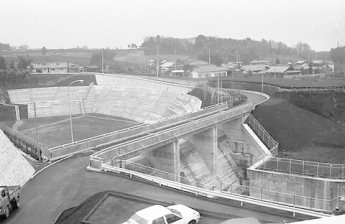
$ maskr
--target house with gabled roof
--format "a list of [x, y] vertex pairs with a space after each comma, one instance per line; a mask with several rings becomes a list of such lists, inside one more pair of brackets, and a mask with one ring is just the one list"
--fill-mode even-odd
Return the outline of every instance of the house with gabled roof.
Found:
[[204, 65], [195, 67], [192, 71], [191, 74], [192, 78], [203, 78], [214, 77], [223, 76], [227, 76], [228, 72], [228, 68], [226, 67], [219, 67], [215, 65], [210, 64], [208, 65]]

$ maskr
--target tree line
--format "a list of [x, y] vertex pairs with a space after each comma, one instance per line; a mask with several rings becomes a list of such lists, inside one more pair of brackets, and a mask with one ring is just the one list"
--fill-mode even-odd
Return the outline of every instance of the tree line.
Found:
[[275, 60], [281, 56], [285, 56], [293, 58], [306, 59], [310, 59], [315, 53], [307, 43], [300, 42], [291, 48], [282, 42], [278, 42], [270, 40], [263, 39], [259, 41], [248, 38], [240, 40], [228, 38], [211, 37], [209, 36], [200, 35], [195, 38], [184, 39], [158, 36], [154, 37], [146, 37], [141, 46], [145, 53], [146, 54], [156, 54], [159, 49], [159, 54], [184, 54], [196, 57], [201, 60], [208, 61], [210, 52], [211, 59], [211, 63], [219, 65], [224, 62], [235, 61], [239, 60], [245, 63], [248, 63], [253, 60], [273, 59]]

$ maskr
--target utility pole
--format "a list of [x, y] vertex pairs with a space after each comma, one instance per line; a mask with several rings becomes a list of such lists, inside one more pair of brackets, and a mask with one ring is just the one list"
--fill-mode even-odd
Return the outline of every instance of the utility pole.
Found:
[[209, 53], [208, 51], [209, 55], [208, 53], [209, 59], [208, 61], [210, 65], [211, 63], [211, 58], [210, 51], [210, 47], [209, 49]]
[[219, 84], [220, 73], [218, 71], [218, 75], [217, 88], [217, 102], [219, 105], [219, 93], [220, 89]]
[[175, 56], [175, 73], [177, 69], [177, 60], [176, 49], [174, 50]]
[[157, 42], [157, 56], [156, 71], [156, 75], [158, 79], [159, 76], [159, 47]]
[[104, 61], [103, 49], [102, 47], [101, 58], [101, 63], [102, 63], [101, 68], [102, 70], [101, 72], [103, 75], [104, 71], [104, 67], [103, 66], [104, 64], [103, 59]]
[[236, 62], [237, 66], [237, 69], [239, 69], [239, 53], [240, 52], [236, 51], [236, 60], [237, 64]]
[[276, 53], [276, 49], [273, 51], [275, 52], [274, 56], [275, 54], [274, 60], [275, 58], [275, 80], [277, 77], [276, 70], [277, 64], [277, 60], [276, 56], [277, 58]]
[[262, 72], [261, 83], [261, 91], [263, 94], [263, 78], [264, 74]]

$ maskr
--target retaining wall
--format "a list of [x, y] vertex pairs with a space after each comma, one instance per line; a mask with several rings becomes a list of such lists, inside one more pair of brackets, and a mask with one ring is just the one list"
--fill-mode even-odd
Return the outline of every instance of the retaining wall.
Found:
[[[295, 204], [301, 206], [315, 209], [333, 211], [337, 207], [345, 211], [345, 204], [338, 195], [345, 195], [345, 180], [335, 180], [311, 177], [267, 171], [253, 169], [249, 168], [247, 172], [250, 180], [250, 187], [261, 189], [261, 188], [266, 191], [277, 192], [277, 194], [269, 194], [265, 195], [266, 198], [272, 200], [276, 200], [276, 197], [279, 197], [279, 201], [283, 201], [287, 203]], [[251, 191], [250, 195], [258, 198], [262, 197], [259, 191]]]
[[[151, 88], [146, 88], [135, 80], [130, 80], [126, 83], [122, 78], [123, 83], [118, 83], [119, 87], [110, 85], [106, 86], [74, 86], [69, 88], [70, 97], [68, 97], [68, 87], [37, 88], [31, 89], [27, 89], [9, 90], [9, 95], [12, 103], [28, 104], [28, 117], [32, 119], [35, 115], [35, 105], [37, 117], [64, 115], [69, 115], [69, 98], [70, 100], [72, 114], [81, 114], [83, 110], [87, 113], [99, 113], [127, 118], [140, 122], [150, 123], [160, 119], [176, 115], [180, 115], [199, 110], [201, 106], [201, 101], [195, 97], [186, 94], [187, 89], [161, 84], [152, 84]], [[134, 83], [138, 88], [125, 87]], [[153, 88], [156, 85], [160, 87], [157, 89]], [[150, 83], [148, 80], [144, 82]]]
[[192, 87], [187, 85], [183, 86], [181, 84], [177, 84], [164, 82], [157, 80], [151, 79], [151, 80], [146, 77], [142, 77], [127, 75], [115, 74], [117, 75], [111, 74], [97, 74], [96, 76], [95, 74], [96, 80], [98, 85], [106, 86], [110, 86], [125, 87], [133, 88], [152, 89], [160, 91], [168, 91], [173, 92], [186, 93], [190, 92], [193, 88]]

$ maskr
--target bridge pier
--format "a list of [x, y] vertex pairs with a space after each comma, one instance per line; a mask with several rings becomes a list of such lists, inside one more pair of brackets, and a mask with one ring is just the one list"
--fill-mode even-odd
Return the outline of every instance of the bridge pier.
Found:
[[173, 147], [173, 157], [174, 171], [175, 181], [180, 182], [181, 182], [180, 171], [181, 173], [181, 168], [180, 153], [180, 149], [178, 140], [177, 140], [172, 143]]

